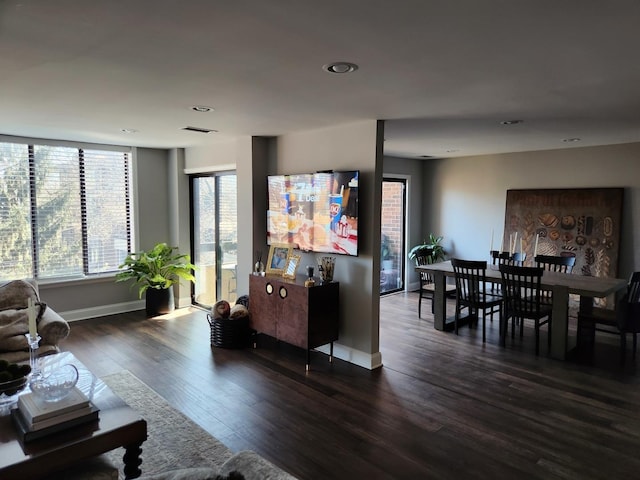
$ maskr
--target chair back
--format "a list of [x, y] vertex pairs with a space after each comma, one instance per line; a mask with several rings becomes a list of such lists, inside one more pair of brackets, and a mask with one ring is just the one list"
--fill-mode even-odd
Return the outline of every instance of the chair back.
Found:
[[491, 251], [492, 263], [494, 265], [505, 263], [508, 263], [510, 259], [510, 254], [509, 252]]
[[576, 261], [575, 257], [571, 256], [558, 256], [536, 255], [534, 260], [536, 267], [540, 267], [546, 270], [563, 273], [571, 273]]
[[456, 294], [458, 301], [473, 308], [481, 308], [486, 299], [486, 275], [487, 261], [463, 260], [455, 258], [451, 260], [454, 272], [456, 285]]
[[502, 291], [506, 306], [507, 314], [525, 318], [534, 318], [540, 315], [541, 305], [541, 281], [544, 269], [540, 267], [525, 267], [505, 264], [499, 266], [502, 280]]
[[619, 330], [622, 332], [635, 333], [640, 333], [640, 272], [634, 272], [631, 277], [627, 288], [627, 292], [624, 297], [620, 300], [622, 303], [622, 314], [617, 317]]
[[[421, 287], [422, 285], [433, 283], [433, 274], [429, 272], [423, 271], [419, 271]], [[427, 255], [417, 256], [416, 255], [415, 260], [417, 266], [426, 265], [432, 264], [432, 257]]]

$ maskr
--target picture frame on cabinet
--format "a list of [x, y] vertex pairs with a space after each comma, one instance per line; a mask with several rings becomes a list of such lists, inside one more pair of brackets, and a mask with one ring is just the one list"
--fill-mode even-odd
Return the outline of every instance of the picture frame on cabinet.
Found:
[[301, 255], [291, 254], [288, 259], [283, 275], [284, 278], [295, 279], [296, 277], [296, 273], [300, 263]]
[[277, 274], [281, 275], [283, 274], [288, 263], [288, 261], [292, 251], [292, 245], [284, 244], [273, 243], [270, 247], [266, 270], [266, 273], [271, 274]]

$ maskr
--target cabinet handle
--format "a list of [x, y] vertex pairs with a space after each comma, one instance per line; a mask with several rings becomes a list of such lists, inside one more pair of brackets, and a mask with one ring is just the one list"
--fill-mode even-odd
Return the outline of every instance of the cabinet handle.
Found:
[[266, 292], [269, 296], [270, 295], [273, 293], [274, 289], [273, 285], [271, 283], [267, 283], [265, 287]]
[[283, 286], [281, 286], [279, 290], [279, 295], [282, 299], [286, 298], [286, 297], [288, 293], [285, 287]]

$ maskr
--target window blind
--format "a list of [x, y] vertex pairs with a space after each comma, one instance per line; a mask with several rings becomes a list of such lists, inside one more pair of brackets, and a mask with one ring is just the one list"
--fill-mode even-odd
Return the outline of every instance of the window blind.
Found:
[[34, 277], [39, 279], [73, 277], [116, 271], [131, 247], [130, 156], [128, 152], [89, 150], [65, 146], [31, 145], [0, 143], [0, 265], [2, 278]]

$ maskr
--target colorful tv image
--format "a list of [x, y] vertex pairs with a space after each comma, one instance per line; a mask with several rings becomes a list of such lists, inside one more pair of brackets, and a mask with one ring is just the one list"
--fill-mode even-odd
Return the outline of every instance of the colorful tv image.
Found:
[[286, 244], [303, 251], [350, 255], [358, 256], [358, 183], [359, 171], [338, 171], [307, 174], [268, 176], [267, 244]]

